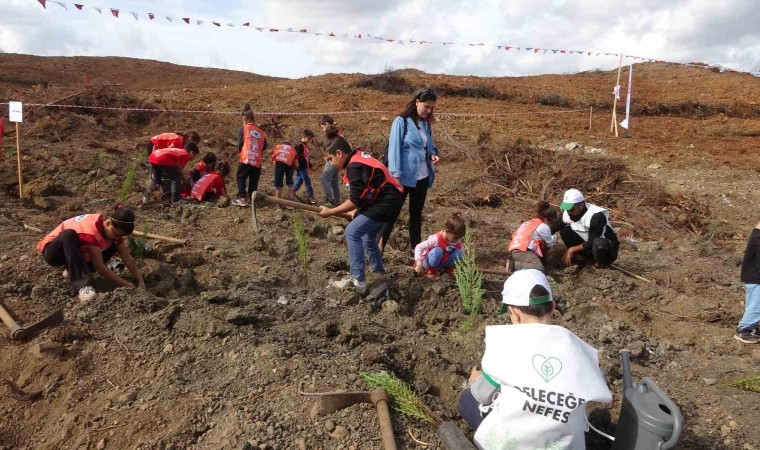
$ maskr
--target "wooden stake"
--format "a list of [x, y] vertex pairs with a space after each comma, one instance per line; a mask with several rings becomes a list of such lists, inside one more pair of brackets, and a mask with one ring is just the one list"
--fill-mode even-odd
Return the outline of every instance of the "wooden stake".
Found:
[[[618, 135], [618, 129], [616, 115], [617, 95], [614, 95], [613, 105], [612, 112], [612, 119], [610, 131], [611, 133], [614, 130], [616, 138]], [[621, 52], [620, 57], [617, 79], [616, 87], [620, 85], [620, 82], [622, 66], [623, 55]]]
[[621, 267], [614, 264], [610, 264], [609, 266], [614, 269], [619, 271], [627, 275], [650, 284], [654, 283], [650, 280], [644, 277], [638, 275], [625, 269], [621, 268]]
[[507, 276], [505, 275], [509, 275], [509, 273], [504, 269], [493, 269], [479, 268], [480, 271], [485, 274], [502, 275]]
[[19, 187], [19, 198], [23, 198], [23, 182], [22, 171], [21, 156], [20, 141], [19, 126], [17, 121], [16, 124], [16, 130], [17, 152], [17, 163], [18, 167]]
[[189, 241], [186, 239], [180, 239], [166, 236], [138, 231], [134, 230], [132, 234], [135, 236], [148, 238], [149, 239], [154, 239], [181, 244], [185, 244]]
[[590, 108], [589, 125], [588, 129], [589, 135], [591, 132], [592, 121], [593, 111], [593, 106], [591, 107]]

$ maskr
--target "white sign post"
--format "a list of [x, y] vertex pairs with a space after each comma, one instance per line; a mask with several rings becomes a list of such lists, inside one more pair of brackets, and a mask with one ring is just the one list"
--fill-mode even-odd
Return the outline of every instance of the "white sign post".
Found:
[[631, 103], [632, 87], [632, 76], [633, 64], [631, 64], [629, 68], [629, 76], [627, 89], [626, 108], [626, 115], [624, 120], [619, 125], [627, 130], [629, 129], [630, 107]]
[[11, 101], [9, 104], [9, 119], [11, 122], [15, 122], [16, 130], [17, 152], [17, 158], [19, 182], [19, 198], [23, 198], [23, 183], [21, 159], [20, 138], [19, 123], [23, 121], [23, 107], [22, 102], [17, 102]]

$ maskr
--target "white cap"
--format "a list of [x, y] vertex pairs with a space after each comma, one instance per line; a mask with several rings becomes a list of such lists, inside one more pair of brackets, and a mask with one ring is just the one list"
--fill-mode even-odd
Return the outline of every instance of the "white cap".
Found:
[[[553, 299], [550, 285], [545, 275], [541, 272], [535, 269], [518, 270], [505, 281], [502, 293], [502, 303], [515, 306], [531, 306], [552, 301]], [[536, 285], [540, 285], [548, 291], [549, 295], [531, 299], [530, 294]]]
[[565, 210], [570, 210], [576, 204], [584, 201], [584, 196], [579, 190], [575, 189], [570, 189], [564, 192], [563, 200], [560, 206], [560, 209]]

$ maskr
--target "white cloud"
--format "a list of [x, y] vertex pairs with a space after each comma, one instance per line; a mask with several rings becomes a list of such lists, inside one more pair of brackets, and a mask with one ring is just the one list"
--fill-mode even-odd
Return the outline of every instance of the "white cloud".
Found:
[[[748, 71], [757, 66], [760, 52], [760, 11], [755, 0], [732, 0], [709, 2], [702, 0], [633, 0], [625, 2], [590, 0], [575, 2], [560, 0], [488, 0], [466, 3], [456, 0], [392, 0], [381, 2], [374, 0], [232, 0], [208, 2], [197, 0], [164, 0], [160, 4], [146, 0], [95, 0], [78, 12], [70, 2], [68, 12], [49, 1], [46, 11], [34, 0], [3, 0], [3, 19], [0, 23], [0, 51], [46, 55], [133, 56], [190, 65], [229, 68], [276, 76], [295, 77], [332, 72], [377, 72], [386, 67], [413, 67], [429, 72], [493, 76], [562, 73], [617, 66], [617, 57], [548, 54], [497, 50], [495, 44], [547, 48], [618, 52], [669, 60], [710, 62]], [[223, 26], [229, 21], [239, 25], [247, 21], [260, 26], [364, 35], [362, 40], [281, 32], [258, 32], [252, 28]], [[366, 34], [402, 39], [487, 43], [484, 47], [403, 44], [366, 40]], [[111, 17], [108, 7], [118, 7], [121, 11], [119, 20]], [[147, 21], [146, 12], [155, 12], [156, 21]], [[223, 23], [220, 29], [209, 24], [213, 18]], [[141, 14], [138, 22], [129, 14], [132, 10]], [[190, 16], [192, 25], [185, 25], [181, 18]], [[102, 17], [91, 6], [104, 7]], [[195, 19], [203, 19], [207, 24], [196, 26]], [[174, 23], [166, 22], [165, 15], [174, 17]]]

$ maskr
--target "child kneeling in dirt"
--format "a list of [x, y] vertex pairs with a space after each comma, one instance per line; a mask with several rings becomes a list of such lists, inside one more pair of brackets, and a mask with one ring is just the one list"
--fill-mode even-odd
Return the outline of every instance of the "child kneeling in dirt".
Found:
[[226, 190], [224, 181], [224, 177], [229, 174], [230, 170], [228, 163], [220, 162], [218, 170], [204, 174], [194, 182], [189, 197], [200, 202], [213, 200], [221, 196], [226, 196]]
[[534, 269], [518, 270], [506, 280], [502, 294], [503, 310], [507, 309], [512, 325], [486, 326], [485, 337], [485, 352], [481, 362], [482, 372], [474, 369], [470, 378], [471, 384], [459, 397], [458, 412], [475, 432], [474, 440], [478, 448], [493, 450], [550, 448], [555, 449], [585, 449], [586, 414], [585, 407], [588, 401], [609, 403], [612, 398], [604, 377], [600, 370], [597, 351], [564, 327], [552, 325], [551, 317], [555, 307], [549, 283], [544, 274]]
[[512, 236], [508, 249], [509, 253], [508, 272], [526, 269], [535, 269], [545, 273], [545, 252], [555, 244], [552, 227], [557, 226], [558, 222], [558, 211], [547, 202], [541, 200], [537, 205], [537, 217], [523, 223]]
[[448, 219], [445, 225], [445, 230], [430, 236], [415, 247], [415, 271], [421, 275], [426, 274], [430, 279], [447, 273], [454, 279], [454, 267], [463, 256], [463, 248], [462, 241], [466, 232], [466, 225], [459, 211]]
[[91, 276], [94, 271], [100, 273], [103, 277], [120, 286], [134, 288], [135, 284], [122, 278], [109, 269], [105, 264], [116, 252], [137, 282], [137, 287], [145, 289], [145, 284], [142, 276], [124, 241], [124, 237], [132, 234], [135, 224], [135, 216], [133, 211], [118, 204], [108, 215], [100, 214], [86, 214], [69, 219], [60, 224], [37, 245], [37, 251], [42, 254], [46, 263], [55, 267], [65, 266], [64, 276], [69, 278], [73, 289], [78, 295], [81, 301], [93, 300], [97, 294], [91, 282]]
[[294, 190], [293, 172], [299, 168], [298, 156], [294, 148], [288, 143], [283, 143], [276, 146], [271, 156], [271, 160], [275, 165], [274, 182], [274, 186], [277, 198], [285, 198], [284, 187], [287, 184], [287, 198], [292, 201], [297, 201]]
[[382, 163], [367, 153], [352, 151], [346, 152], [338, 145], [330, 145], [327, 149], [328, 157], [332, 165], [339, 170], [346, 169], [343, 181], [349, 188], [349, 199], [334, 208], [320, 206], [320, 217], [326, 217], [355, 211], [353, 219], [346, 228], [344, 234], [348, 249], [350, 276], [345, 279], [331, 283], [331, 287], [342, 289], [355, 288], [356, 292], [362, 295], [366, 293], [367, 288], [365, 278], [365, 251], [369, 260], [370, 270], [375, 273], [385, 273], [382, 260], [382, 254], [378, 245], [378, 239], [387, 224], [395, 222], [403, 204], [403, 188]]

